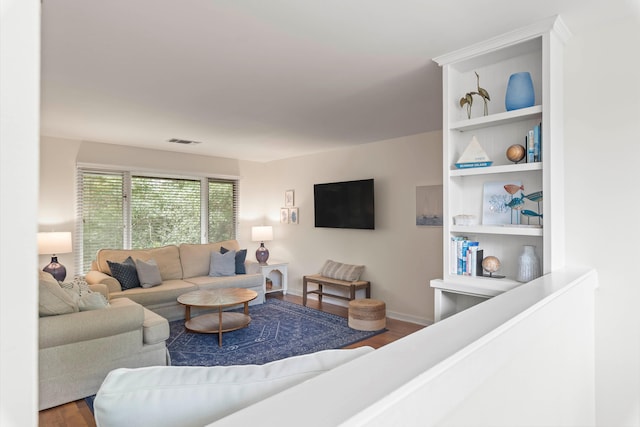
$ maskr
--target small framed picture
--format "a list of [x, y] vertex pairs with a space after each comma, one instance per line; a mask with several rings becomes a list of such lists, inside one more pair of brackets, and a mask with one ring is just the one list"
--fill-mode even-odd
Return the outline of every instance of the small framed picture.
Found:
[[298, 208], [296, 207], [289, 209], [289, 223], [294, 224], [298, 224], [299, 222], [299, 215]]
[[287, 190], [285, 193], [285, 205], [286, 207], [290, 207], [294, 206], [294, 190]]
[[289, 223], [289, 209], [287, 208], [281, 208], [280, 213], [280, 223], [285, 223], [283, 224]]

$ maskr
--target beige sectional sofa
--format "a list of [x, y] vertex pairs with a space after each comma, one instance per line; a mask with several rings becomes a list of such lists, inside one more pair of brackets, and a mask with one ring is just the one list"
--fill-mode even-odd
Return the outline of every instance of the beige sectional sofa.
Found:
[[[95, 394], [109, 372], [117, 368], [133, 368], [151, 366], [163, 366], [168, 364], [168, 355], [165, 343], [169, 336], [169, 326], [167, 320], [127, 298], [114, 299], [107, 307], [83, 311], [62, 289], [51, 275], [40, 271], [39, 366], [39, 410], [45, 409]], [[98, 285], [90, 287], [92, 291], [107, 294], [105, 286]]]
[[[84, 277], [92, 291], [102, 293], [109, 301], [109, 307], [81, 312], [77, 302], [70, 301], [53, 277], [40, 271], [39, 363], [39, 410], [45, 409], [95, 394], [109, 372], [117, 368], [135, 368], [149, 366], [162, 366], [170, 364], [165, 342], [169, 336], [169, 320], [184, 319], [184, 307], [177, 302], [177, 296], [192, 290], [237, 287], [255, 290], [259, 294], [252, 304], [264, 302], [263, 280], [256, 263], [246, 262], [247, 274], [221, 277], [208, 277], [211, 251], [220, 251], [221, 245], [230, 250], [240, 249], [237, 240], [209, 244], [186, 244], [139, 250], [119, 250], [103, 249], [98, 252], [93, 269]], [[118, 280], [111, 276], [108, 261], [122, 262], [129, 257], [146, 261], [152, 259], [157, 263], [162, 281], [160, 285], [149, 288], [136, 288], [123, 290]], [[194, 308], [191, 313], [198, 314]]]
[[[264, 302], [263, 280], [258, 268], [258, 264], [254, 262], [245, 262], [246, 273], [233, 276], [209, 277], [211, 252], [219, 252], [221, 247], [236, 251], [241, 250], [237, 240], [229, 240], [220, 242], [207, 244], [190, 244], [172, 245], [156, 248], [136, 250], [125, 250], [103, 249], [98, 251], [92, 270], [86, 274], [86, 281], [91, 284], [103, 284], [107, 286], [110, 300], [126, 297], [140, 304], [171, 321], [184, 318], [184, 307], [177, 302], [177, 297], [186, 292], [202, 289], [231, 288], [231, 287], [252, 289], [258, 293], [258, 297], [249, 304], [260, 304]], [[135, 288], [123, 290], [120, 283], [113, 277], [107, 261], [122, 262], [130, 256], [135, 260], [148, 261], [152, 259], [158, 264], [163, 284], [149, 288]], [[197, 314], [195, 308], [192, 313]]]

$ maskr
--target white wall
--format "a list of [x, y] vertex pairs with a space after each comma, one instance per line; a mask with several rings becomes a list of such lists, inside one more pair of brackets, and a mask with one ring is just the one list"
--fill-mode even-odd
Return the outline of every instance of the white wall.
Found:
[[[417, 185], [438, 185], [442, 183], [442, 132], [433, 132], [384, 141], [323, 153], [271, 162], [265, 165], [262, 181], [256, 186], [243, 185], [244, 198], [264, 196], [264, 210], [267, 223], [274, 225], [274, 241], [267, 243], [272, 259], [289, 260], [289, 287], [293, 293], [301, 293], [303, 275], [317, 273], [326, 259], [366, 265], [363, 278], [372, 282], [372, 297], [386, 301], [388, 315], [425, 324], [433, 321], [433, 296], [428, 280], [442, 276], [441, 227], [416, 227], [415, 222], [415, 194]], [[374, 178], [376, 230], [314, 228], [313, 184]], [[295, 204], [299, 209], [300, 224], [279, 224], [279, 209], [284, 206], [284, 192], [290, 189], [295, 191]], [[342, 300], [330, 299], [331, 303], [344, 304]]]
[[[196, 156], [113, 145], [46, 137], [41, 140], [42, 163], [41, 167], [39, 225], [41, 231], [75, 231], [75, 162], [94, 164], [115, 165], [145, 170], [154, 169], [169, 173], [220, 174], [240, 177], [240, 211], [238, 241], [252, 253], [258, 244], [250, 241], [251, 225], [270, 224], [274, 226], [274, 241], [267, 243], [272, 259], [289, 260], [289, 283], [292, 293], [301, 293], [302, 275], [316, 273], [327, 258], [349, 263], [366, 265], [365, 277], [372, 282], [372, 296], [386, 301], [390, 316], [427, 324], [433, 320], [433, 295], [428, 281], [442, 275], [441, 227], [416, 227], [415, 222], [415, 193], [417, 185], [436, 185], [441, 183], [441, 132], [435, 132], [358, 146], [352, 148], [263, 164], [230, 159]], [[376, 230], [315, 229], [313, 223], [313, 183], [375, 178]], [[300, 210], [300, 225], [279, 224], [279, 208], [284, 205], [284, 191], [295, 189], [295, 204]], [[60, 254], [59, 261], [67, 267], [68, 277], [73, 277], [73, 254]], [[40, 264], [47, 265], [49, 256], [40, 256]]]
[[34, 1], [2, 0], [0, 7], [0, 195], [0, 311], [0, 426], [37, 426], [37, 310], [36, 229], [38, 168], [39, 92], [40, 2]]
[[640, 282], [637, 271], [638, 258], [636, 244], [640, 239], [640, 229], [637, 218], [640, 141], [637, 130], [640, 119], [640, 19], [636, 16], [603, 28], [595, 27], [570, 39], [565, 51], [565, 97], [566, 227], [567, 263], [593, 265], [599, 273], [601, 286], [596, 295], [596, 381], [598, 426], [640, 426]]

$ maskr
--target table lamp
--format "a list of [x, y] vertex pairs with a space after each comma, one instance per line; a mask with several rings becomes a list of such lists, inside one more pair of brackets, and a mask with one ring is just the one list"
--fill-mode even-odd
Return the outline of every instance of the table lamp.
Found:
[[253, 226], [252, 229], [252, 241], [260, 241], [260, 247], [256, 251], [256, 260], [261, 264], [266, 264], [269, 257], [269, 253], [268, 249], [264, 245], [264, 241], [269, 241], [273, 240], [273, 230], [272, 226]]
[[57, 261], [57, 254], [72, 252], [72, 241], [71, 232], [41, 232], [37, 234], [38, 250], [38, 254], [52, 254], [51, 262], [43, 268], [43, 271], [50, 273], [57, 281], [62, 282], [66, 276], [66, 268]]

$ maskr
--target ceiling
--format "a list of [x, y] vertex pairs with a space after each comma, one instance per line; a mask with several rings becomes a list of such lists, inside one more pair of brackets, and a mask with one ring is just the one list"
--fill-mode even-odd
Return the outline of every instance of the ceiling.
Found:
[[[559, 13], [574, 34], [637, 11], [637, 0], [319, 0], [120, 0], [98, 1], [76, 0], [42, 0], [42, 62], [41, 131], [42, 135], [258, 161], [268, 161], [441, 129], [441, 71], [431, 58]], [[182, 145], [166, 142], [172, 138], [195, 140], [201, 144]]]

